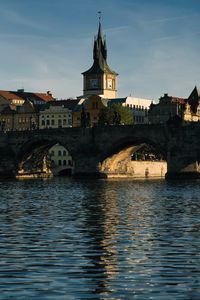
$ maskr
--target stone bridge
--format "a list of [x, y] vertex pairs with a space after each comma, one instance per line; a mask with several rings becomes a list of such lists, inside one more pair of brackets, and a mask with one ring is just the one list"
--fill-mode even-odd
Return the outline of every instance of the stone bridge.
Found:
[[6, 177], [15, 176], [18, 171], [20, 163], [29, 157], [33, 151], [37, 155], [46, 153], [54, 144], [58, 143], [64, 146], [70, 153], [74, 162], [74, 176], [85, 176], [106, 177], [106, 169], [108, 165], [113, 165], [119, 160], [124, 159], [132, 154], [138, 146], [144, 143], [154, 146], [163, 156], [167, 162], [167, 177], [199, 177], [200, 147], [200, 124], [196, 123], [191, 123], [185, 126], [170, 126], [158, 124], [156, 125], [139, 125], [111, 126], [87, 128], [71, 128], [51, 129], [15, 132], [0, 133], [0, 152], [1, 156], [0, 165], [0, 173], [1, 177]]

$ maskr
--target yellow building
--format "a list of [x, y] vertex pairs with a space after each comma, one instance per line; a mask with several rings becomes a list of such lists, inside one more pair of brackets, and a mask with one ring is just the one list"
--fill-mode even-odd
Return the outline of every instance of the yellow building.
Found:
[[79, 103], [76, 107], [73, 112], [73, 127], [92, 127], [97, 125], [98, 124], [99, 116], [100, 111], [107, 106], [108, 99], [104, 99], [97, 95], [92, 95], [87, 98], [83, 101], [79, 101]]

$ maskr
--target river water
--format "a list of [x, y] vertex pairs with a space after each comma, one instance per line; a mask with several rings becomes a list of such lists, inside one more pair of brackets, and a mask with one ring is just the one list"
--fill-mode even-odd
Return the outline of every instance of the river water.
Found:
[[166, 300], [173, 299], [200, 300], [200, 181], [179, 181], [169, 182], [162, 180], [89, 180], [76, 180], [64, 178], [57, 178], [46, 181], [39, 180], [27, 181], [0, 181], [0, 299], [21, 299], [54, 300], [95, 299], [129, 300], [136, 299], [145, 300], [149, 299]]

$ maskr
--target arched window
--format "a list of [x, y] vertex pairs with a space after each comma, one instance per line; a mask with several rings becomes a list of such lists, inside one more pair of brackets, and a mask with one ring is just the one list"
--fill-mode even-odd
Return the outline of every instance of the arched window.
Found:
[[62, 156], [62, 153], [60, 149], [58, 152], [58, 156]]
[[55, 153], [52, 149], [51, 154], [53, 157], [55, 154]]
[[63, 156], [66, 156], [66, 150], [63, 151]]
[[62, 161], [60, 159], [58, 162], [59, 167], [60, 166], [62, 165]]
[[66, 160], [63, 160], [63, 166], [66, 166]]

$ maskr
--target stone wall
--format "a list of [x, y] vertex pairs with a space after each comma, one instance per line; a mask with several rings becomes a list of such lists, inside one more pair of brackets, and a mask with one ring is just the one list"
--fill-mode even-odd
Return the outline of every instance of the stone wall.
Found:
[[127, 165], [120, 166], [120, 165], [115, 169], [109, 170], [108, 168], [105, 173], [106, 173], [107, 177], [110, 178], [116, 177], [117, 178], [121, 177], [122, 178], [131, 178], [129, 177], [138, 178], [164, 178], [166, 173], [167, 173], [167, 162], [163, 161], [131, 161], [126, 164]]

